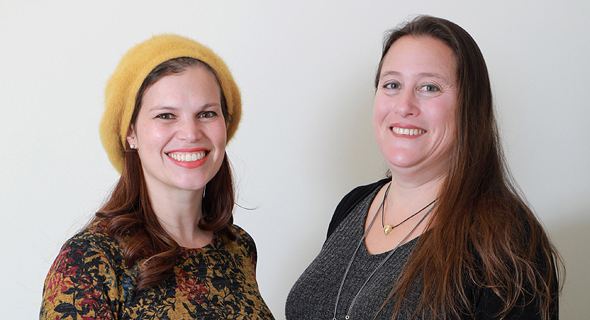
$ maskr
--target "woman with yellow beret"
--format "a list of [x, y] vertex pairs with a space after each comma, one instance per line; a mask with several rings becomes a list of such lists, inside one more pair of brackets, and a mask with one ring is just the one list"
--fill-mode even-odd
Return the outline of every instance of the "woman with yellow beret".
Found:
[[233, 224], [234, 193], [231, 172], [224, 148], [236, 131], [241, 115], [241, 100], [239, 91], [225, 63], [208, 48], [190, 39], [175, 35], [159, 35], [133, 47], [123, 58], [107, 84], [105, 95], [106, 108], [100, 126], [101, 140], [110, 160], [121, 176], [109, 199], [85, 228], [65, 243], [45, 279], [40, 319], [274, 319], [259, 292], [255, 276], [257, 254], [253, 239], [241, 228]]

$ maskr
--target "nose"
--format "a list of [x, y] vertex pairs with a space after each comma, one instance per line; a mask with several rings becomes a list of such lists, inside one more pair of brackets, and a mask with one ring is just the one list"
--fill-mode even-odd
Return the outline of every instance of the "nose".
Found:
[[399, 96], [399, 98], [396, 104], [396, 113], [405, 118], [406, 117], [415, 116], [419, 114], [419, 109], [417, 105], [417, 98], [414, 90], [403, 90]]
[[178, 138], [187, 142], [190, 143], [198, 141], [202, 136], [201, 128], [198, 122], [195, 118], [189, 117], [179, 122], [179, 125], [177, 133]]

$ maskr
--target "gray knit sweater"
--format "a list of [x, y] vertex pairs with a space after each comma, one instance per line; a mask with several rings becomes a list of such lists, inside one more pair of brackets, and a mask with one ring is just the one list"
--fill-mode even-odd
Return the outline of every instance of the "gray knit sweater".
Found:
[[[336, 298], [347, 266], [363, 235], [365, 221], [369, 207], [379, 188], [376, 188], [371, 194], [359, 203], [326, 241], [320, 253], [299, 278], [291, 290], [287, 299], [286, 308], [286, 319], [332, 319], [336, 302]], [[351, 320], [364, 319], [391, 319], [395, 303], [389, 303], [379, 312], [380, 307], [392, 289], [395, 280], [403, 267], [417, 240], [415, 239], [398, 248], [396, 252], [375, 273], [360, 293], [349, 314]], [[366, 246], [362, 242], [343, 286], [337, 308], [336, 319], [344, 319], [353, 299], [357, 294], [365, 281], [390, 252], [374, 255], [367, 251]], [[416, 291], [400, 315], [400, 319], [407, 319], [415, 307], [420, 292]]]
[[[337, 293], [347, 266], [363, 235], [365, 222], [369, 207], [380, 187], [387, 183], [389, 179], [384, 179], [375, 183], [356, 188], [343, 198], [338, 206], [330, 224], [328, 237], [320, 253], [296, 282], [288, 296], [286, 306], [286, 316], [289, 320], [300, 319], [309, 320], [333, 319]], [[391, 301], [380, 310], [383, 303], [393, 287], [393, 283], [401, 271], [417, 241], [415, 239], [402, 246], [380, 267], [360, 293], [349, 313], [350, 319], [391, 319], [396, 301]], [[336, 319], [344, 319], [354, 297], [359, 291], [365, 281], [390, 252], [374, 255], [369, 254], [363, 242], [357, 253], [343, 287], [338, 305]], [[498, 320], [497, 316], [504, 307], [503, 301], [490, 289], [467, 281], [465, 291], [471, 308], [461, 316], [461, 320]], [[527, 294], [509, 313], [504, 320], [539, 320], [544, 319], [539, 307], [540, 301]], [[403, 305], [397, 319], [408, 319], [416, 309], [418, 300], [423, 292], [418, 284]], [[555, 320], [559, 319], [558, 305], [556, 301], [550, 312], [550, 319]], [[557, 285], [554, 286], [555, 294], [557, 294]], [[531, 302], [523, 305], [524, 301]]]

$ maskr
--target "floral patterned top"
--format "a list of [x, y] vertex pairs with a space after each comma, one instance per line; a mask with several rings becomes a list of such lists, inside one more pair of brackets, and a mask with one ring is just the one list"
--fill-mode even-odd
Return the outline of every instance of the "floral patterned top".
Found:
[[105, 232], [106, 220], [93, 223], [65, 243], [50, 270], [45, 281], [40, 315], [40, 319], [218, 319], [274, 319], [269, 309], [260, 295], [255, 277], [255, 270], [257, 254], [253, 239], [241, 228], [234, 226], [234, 230], [238, 237], [236, 241], [231, 241], [223, 236], [215, 234], [213, 241], [205, 247], [197, 249], [183, 249], [173, 268], [173, 275], [158, 285], [136, 293], [137, 273], [143, 260], [136, 263], [129, 269], [124, 261], [122, 243]]

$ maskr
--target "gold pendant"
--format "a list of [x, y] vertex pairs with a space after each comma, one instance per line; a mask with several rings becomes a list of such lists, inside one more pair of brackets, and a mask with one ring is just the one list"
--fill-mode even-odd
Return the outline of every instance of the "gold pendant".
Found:
[[385, 234], [388, 235], [393, 229], [394, 228], [390, 225], [385, 225], [383, 229]]

